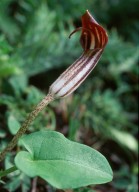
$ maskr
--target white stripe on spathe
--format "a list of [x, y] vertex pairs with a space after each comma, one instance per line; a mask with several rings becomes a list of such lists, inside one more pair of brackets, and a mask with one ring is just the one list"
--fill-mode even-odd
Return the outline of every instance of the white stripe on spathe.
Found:
[[[70, 77], [70, 79], [67, 83], [67, 78], [66, 78], [63, 76], [62, 78], [60, 77], [54, 82], [50, 88], [50, 92], [56, 97], [61, 97], [66, 96], [73, 92], [84, 80], [90, 73], [93, 70], [97, 63], [101, 55], [102, 49], [100, 49], [88, 62], [88, 56], [83, 63], [84, 64], [86, 63], [82, 69], [74, 76], [74, 71], [73, 73], [73, 79], [70, 73], [69, 75]], [[67, 69], [67, 73], [69, 72]], [[78, 66], [78, 61], [77, 64]], [[66, 72], [65, 75], [66, 77]], [[74, 70], [74, 68], [72, 69]], [[66, 86], [65, 84], [66, 82]]]
[[61, 74], [58, 78], [50, 87], [50, 92], [53, 94], [55, 94], [60, 91], [71, 77], [72, 79], [72, 77], [78, 69], [82, 67], [82, 65], [84, 65], [88, 59], [88, 58], [91, 54], [91, 51], [87, 56], [83, 53], [79, 59], [78, 59], [67, 69]]

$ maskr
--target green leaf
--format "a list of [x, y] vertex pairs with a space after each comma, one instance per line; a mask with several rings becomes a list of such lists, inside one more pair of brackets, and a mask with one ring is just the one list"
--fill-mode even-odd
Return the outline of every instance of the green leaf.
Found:
[[138, 143], [136, 139], [130, 134], [128, 132], [122, 131], [121, 130], [111, 129], [110, 132], [114, 138], [114, 139], [118, 141], [118, 143], [126, 147], [134, 152], [138, 153]]
[[16, 95], [16, 96], [20, 96], [22, 92], [23, 93], [24, 92], [27, 86], [27, 78], [25, 74], [19, 74], [21, 75], [16, 75], [10, 78], [9, 81], [10, 84], [14, 90], [14, 91]]
[[22, 171], [28, 175], [32, 177], [39, 176], [46, 180], [52, 185], [57, 188], [65, 189], [70, 188], [76, 188], [92, 184], [97, 184], [104, 183], [108, 182], [112, 180], [112, 171], [105, 157], [95, 150], [85, 145], [70, 141], [61, 134], [57, 132], [51, 131], [38, 131], [40, 132], [33, 133], [23, 137], [21, 140], [22, 143], [29, 152], [23, 151], [18, 153], [15, 158], [15, 163], [18, 168]]
[[10, 115], [8, 118], [8, 126], [11, 133], [11, 134], [15, 135], [19, 129], [20, 128], [20, 124], [13, 115]]

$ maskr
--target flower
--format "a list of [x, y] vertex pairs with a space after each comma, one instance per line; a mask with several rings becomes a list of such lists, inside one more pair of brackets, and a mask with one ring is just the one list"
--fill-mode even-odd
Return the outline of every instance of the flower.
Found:
[[106, 45], [108, 41], [108, 37], [106, 32], [104, 28], [97, 23], [96, 21], [89, 12], [88, 9], [82, 17], [82, 27], [80, 27], [76, 29], [71, 33], [69, 37], [76, 32], [80, 30], [82, 30], [80, 41], [82, 47], [84, 51], [80, 57], [70, 66], [66, 69], [50, 87], [50, 93], [56, 97], [64, 97], [69, 95], [70, 94], [79, 87], [79, 86], [87, 77], [94, 68], [98, 62]]

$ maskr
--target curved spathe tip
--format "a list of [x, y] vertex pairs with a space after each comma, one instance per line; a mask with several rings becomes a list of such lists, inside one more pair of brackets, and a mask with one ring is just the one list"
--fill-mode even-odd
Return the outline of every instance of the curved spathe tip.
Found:
[[103, 49], [106, 45], [108, 41], [108, 36], [105, 29], [100, 25], [97, 22], [94, 18], [87, 9], [84, 15], [83, 13], [81, 20], [82, 20], [82, 33], [80, 39], [81, 44], [84, 50], [93, 49], [98, 48]]

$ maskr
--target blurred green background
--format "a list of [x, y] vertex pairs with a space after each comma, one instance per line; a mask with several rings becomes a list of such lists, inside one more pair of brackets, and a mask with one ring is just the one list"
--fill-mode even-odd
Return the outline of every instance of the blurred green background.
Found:
[[[28, 133], [43, 129], [57, 130], [64, 134], [67, 138], [90, 146], [100, 151], [108, 160], [114, 172], [114, 178], [112, 182], [108, 184], [85, 187], [72, 191], [83, 192], [138, 192], [137, 182], [138, 166], [137, 162], [138, 152], [137, 136], [138, 132], [138, 104], [137, 97], [138, 89], [139, 35], [139, 13], [138, 9], [139, 5], [139, 0], [58, 0], [0, 0], [0, 148], [3, 149], [17, 131], [18, 126], [24, 121], [28, 112], [46, 95], [51, 84], [73, 61], [79, 57], [82, 51], [79, 41], [80, 33], [76, 33], [69, 41], [68, 37], [71, 31], [77, 27], [81, 26], [81, 15], [88, 9], [95, 18], [101, 24], [107, 29], [109, 36], [109, 42], [98, 65], [82, 85], [71, 95], [64, 99], [56, 100], [45, 109], [37, 118], [28, 131]], [[53, 188], [40, 178], [31, 179], [22, 173], [17, 171], [4, 178], [0, 183], [0, 191], [21, 192], [33, 191], [34, 188], [37, 192], [52, 191], [60, 191]], [[20, 148], [20, 143], [12, 152], [7, 155], [4, 162], [1, 166], [5, 169], [13, 166], [13, 159], [16, 153]]]

